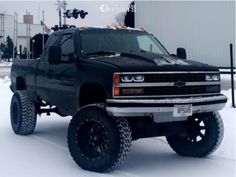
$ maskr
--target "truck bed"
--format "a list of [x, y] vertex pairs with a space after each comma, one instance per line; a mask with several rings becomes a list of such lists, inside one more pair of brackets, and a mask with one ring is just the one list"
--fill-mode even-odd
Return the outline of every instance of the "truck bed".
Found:
[[[15, 92], [17, 87], [24, 87], [24, 85], [27, 85], [26, 90], [30, 96], [34, 96], [34, 95], [36, 88], [36, 69], [39, 62], [39, 59], [14, 59], [13, 62], [11, 69], [11, 86], [10, 86], [13, 92]], [[19, 79], [24, 78], [24, 82], [20, 82], [21, 84], [16, 85], [16, 79], [21, 80]]]

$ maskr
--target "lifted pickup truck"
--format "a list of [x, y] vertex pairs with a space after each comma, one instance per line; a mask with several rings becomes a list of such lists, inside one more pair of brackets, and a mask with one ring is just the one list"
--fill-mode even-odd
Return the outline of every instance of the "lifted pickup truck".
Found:
[[184, 156], [201, 157], [207, 156], [216, 150], [223, 138], [223, 124], [220, 116], [217, 111], [223, 108], [227, 100], [225, 96], [220, 93], [220, 77], [219, 70], [215, 67], [186, 59], [186, 51], [182, 48], [177, 48], [177, 55], [170, 55], [160, 42], [151, 34], [142, 30], [132, 29], [104, 28], [90, 28], [71, 28], [57, 31], [51, 34], [40, 59], [14, 60], [11, 71], [11, 89], [14, 93], [11, 104], [11, 124], [15, 133], [21, 135], [28, 135], [34, 132], [37, 114], [56, 112], [62, 116], [72, 116], [68, 131], [68, 148], [75, 162], [84, 169], [99, 172], [108, 172], [122, 164], [131, 148], [132, 140], [149, 137], [165, 136], [171, 148], [177, 153]]

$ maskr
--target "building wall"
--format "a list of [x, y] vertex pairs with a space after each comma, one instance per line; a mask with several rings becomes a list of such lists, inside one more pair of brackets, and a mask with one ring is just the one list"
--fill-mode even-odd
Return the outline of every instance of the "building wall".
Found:
[[135, 27], [143, 27], [155, 35], [164, 45], [170, 53], [176, 53], [176, 47], [184, 47], [187, 51], [188, 58], [217, 66], [229, 67], [230, 62], [229, 59], [229, 44], [233, 43], [235, 47], [235, 1], [165, 1], [136, 1]]
[[[7, 14], [1, 17], [2, 18], [4, 18], [4, 33], [4, 35], [2, 31], [2, 35], [5, 37], [3, 37], [1, 42], [5, 42], [2, 40], [6, 40], [7, 36], [10, 36], [13, 40], [13, 32], [14, 28], [12, 27], [14, 27], [14, 23], [13, 18], [11, 15], [7, 15]], [[3, 20], [3, 19], [0, 19], [2, 20]]]
[[[29, 25], [30, 27], [30, 36], [32, 37], [37, 34], [39, 33], [43, 33], [43, 26], [38, 24], [31, 24]], [[26, 36], [27, 34], [27, 24], [23, 23], [19, 23], [18, 26], [18, 36]]]
[[[17, 42], [17, 48], [19, 52], [19, 46], [22, 45], [22, 51], [24, 47], [27, 47], [27, 39], [30, 39], [27, 36], [27, 24], [23, 23], [18, 23], [18, 27]], [[14, 21], [13, 16], [9, 15], [4, 15], [4, 24], [5, 32], [4, 37], [6, 41], [7, 36], [10, 36], [13, 40], [14, 38]], [[32, 37], [37, 34], [43, 32], [43, 26], [39, 24], [30, 24], [30, 37]], [[15, 41], [13, 41], [14, 43], [15, 45]], [[2, 39], [3, 41], [3, 38]]]

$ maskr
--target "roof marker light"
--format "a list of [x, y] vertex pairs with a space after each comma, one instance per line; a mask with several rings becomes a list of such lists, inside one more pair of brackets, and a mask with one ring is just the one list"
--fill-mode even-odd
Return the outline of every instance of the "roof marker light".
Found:
[[144, 32], [147, 32], [145, 28], [141, 27], [140, 30]]

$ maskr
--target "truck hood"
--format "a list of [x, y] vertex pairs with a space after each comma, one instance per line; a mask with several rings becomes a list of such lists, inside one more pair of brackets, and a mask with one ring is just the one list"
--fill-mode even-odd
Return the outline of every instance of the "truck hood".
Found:
[[133, 71], [131, 72], [146, 71], [218, 71], [218, 68], [210, 65], [190, 60], [181, 59], [171, 56], [155, 54], [147, 52], [131, 52], [127, 53], [123, 53], [114, 55], [110, 55], [105, 57], [97, 57], [93, 59], [95, 60], [114, 65], [118, 67], [120, 71], [124, 72], [128, 72]]

